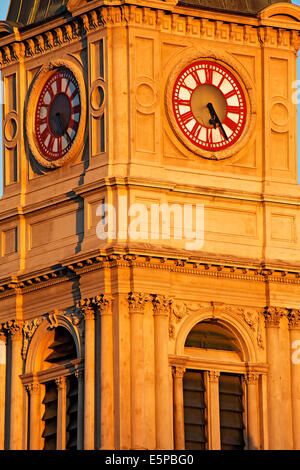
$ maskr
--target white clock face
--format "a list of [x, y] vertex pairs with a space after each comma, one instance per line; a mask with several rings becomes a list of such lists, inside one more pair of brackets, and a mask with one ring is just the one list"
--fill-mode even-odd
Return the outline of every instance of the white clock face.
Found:
[[177, 78], [173, 90], [173, 110], [177, 124], [186, 138], [200, 149], [211, 151], [219, 151], [227, 148], [234, 144], [241, 136], [246, 122], [246, 100], [241, 86], [236, 78], [224, 66], [209, 60], [201, 60], [191, 64], [184, 68]]

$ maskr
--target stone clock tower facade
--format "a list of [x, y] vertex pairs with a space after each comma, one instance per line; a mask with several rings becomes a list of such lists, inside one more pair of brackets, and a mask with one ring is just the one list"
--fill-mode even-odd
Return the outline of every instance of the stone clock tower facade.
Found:
[[261, 0], [171, 0], [11, 1], [7, 21], [0, 24], [0, 61], [4, 84], [3, 129], [4, 194], [0, 204], [0, 449], [204, 449], [300, 449], [300, 191], [297, 183], [296, 60], [299, 45], [300, 9], [290, 3]]

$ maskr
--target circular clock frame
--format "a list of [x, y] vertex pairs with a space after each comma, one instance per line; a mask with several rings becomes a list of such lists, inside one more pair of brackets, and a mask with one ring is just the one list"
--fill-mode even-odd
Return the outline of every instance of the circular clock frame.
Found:
[[[60, 60], [55, 60], [50, 63], [39, 72], [32, 86], [27, 106], [26, 121], [27, 136], [30, 149], [34, 157], [41, 166], [52, 169], [60, 167], [65, 165], [74, 159], [79, 153], [83, 146], [86, 127], [86, 115], [87, 111], [86, 94], [86, 89], [82, 71], [70, 61]], [[66, 77], [69, 76], [75, 98], [74, 103], [79, 101], [80, 107], [79, 112], [76, 118], [77, 122], [71, 119], [78, 107], [70, 101], [69, 108], [70, 120], [69, 129], [71, 130], [68, 144], [64, 143], [64, 149], [57, 149], [57, 152], [52, 152], [48, 150], [41, 137], [40, 127], [37, 128], [37, 120], [41, 121], [41, 109], [43, 105], [42, 101], [52, 83], [59, 72]], [[47, 114], [47, 119], [44, 119], [46, 124], [41, 125], [49, 135], [55, 132], [55, 125], [49, 125], [49, 117], [51, 110], [55, 113], [55, 98], [59, 97], [57, 94], [52, 101]], [[61, 97], [67, 99], [67, 94], [61, 94]], [[61, 119], [59, 124], [63, 125]], [[55, 139], [60, 143], [60, 139]], [[59, 137], [58, 133], [55, 137]]]
[[[252, 135], [256, 120], [256, 109], [252, 82], [247, 73], [241, 64], [231, 56], [224, 51], [200, 49], [202, 50], [193, 50], [188, 54], [182, 52], [182, 59], [177, 60], [169, 76], [167, 83], [165, 97], [165, 103], [168, 119], [171, 127], [182, 144], [189, 149], [192, 153], [207, 159], [214, 160], [220, 160], [232, 157], [238, 153], [247, 143]], [[246, 116], [241, 128], [241, 132], [227, 145], [222, 148], [217, 149], [201, 147], [193, 142], [193, 139], [188, 136], [178, 121], [174, 108], [174, 89], [177, 82], [184, 71], [189, 69], [192, 65], [201, 62], [210, 62], [218, 65], [232, 76], [240, 91], [243, 98], [246, 111]]]

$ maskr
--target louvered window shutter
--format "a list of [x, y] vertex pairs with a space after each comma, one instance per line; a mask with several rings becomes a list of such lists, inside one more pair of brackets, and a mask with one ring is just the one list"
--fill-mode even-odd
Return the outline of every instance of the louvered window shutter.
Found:
[[42, 420], [44, 424], [44, 429], [42, 435], [44, 439], [44, 450], [56, 450], [57, 430], [57, 411], [58, 395], [57, 386], [54, 380], [45, 384], [45, 395], [42, 403], [44, 404], [45, 408]]
[[187, 450], [205, 450], [207, 441], [206, 434], [205, 403], [205, 397], [204, 376], [202, 371], [187, 370], [183, 380], [184, 404], [185, 439], [185, 446]]
[[67, 405], [67, 439], [66, 450], [77, 450], [77, 428], [78, 406], [78, 382], [75, 376], [70, 376], [68, 379]]
[[222, 374], [221, 372], [219, 380], [219, 391], [220, 413], [221, 441], [221, 450], [241, 450], [245, 447], [243, 432], [244, 428], [243, 419], [243, 393], [241, 377], [240, 375], [230, 374]]

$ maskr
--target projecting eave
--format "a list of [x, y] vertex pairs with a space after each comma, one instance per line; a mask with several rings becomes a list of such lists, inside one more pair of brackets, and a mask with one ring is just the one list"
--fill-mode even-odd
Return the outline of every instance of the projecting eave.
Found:
[[261, 25], [277, 27], [281, 27], [287, 29], [300, 29], [300, 7], [296, 5], [289, 3], [280, 2], [269, 6], [260, 11], [258, 15], [259, 21]]
[[7, 36], [14, 33], [15, 31], [15, 27], [16, 29], [18, 25], [16, 24], [4, 21], [0, 21], [0, 38]]

